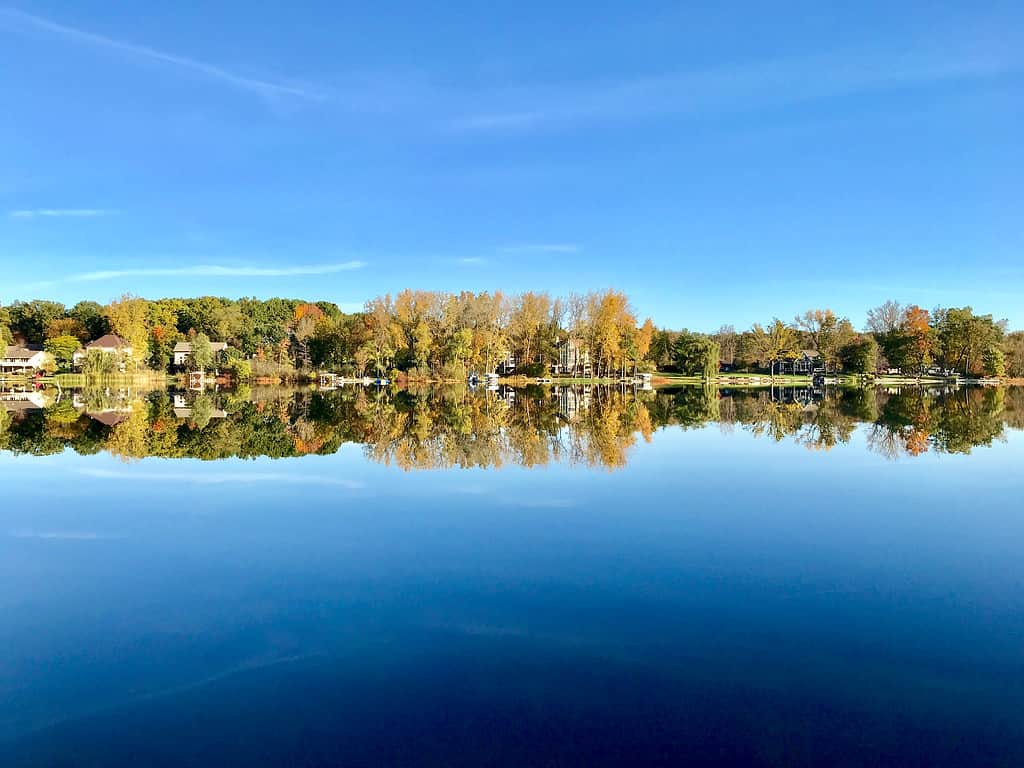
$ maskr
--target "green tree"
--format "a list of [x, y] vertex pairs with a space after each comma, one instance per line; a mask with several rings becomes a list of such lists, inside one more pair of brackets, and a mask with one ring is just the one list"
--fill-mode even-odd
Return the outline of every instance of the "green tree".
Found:
[[864, 335], [854, 341], [848, 343], [842, 347], [839, 353], [840, 362], [844, 371], [859, 374], [873, 374], [877, 370], [879, 359], [879, 346], [876, 340], [871, 335]]
[[945, 367], [957, 370], [967, 376], [984, 369], [985, 357], [991, 349], [1000, 345], [1004, 334], [1005, 321], [996, 322], [991, 315], [975, 315], [971, 307], [937, 309], [933, 314], [934, 333], [937, 352]]
[[230, 372], [235, 383], [247, 381], [252, 377], [252, 366], [249, 360], [238, 358], [229, 359], [226, 365], [227, 370]]
[[0, 447], [4, 447], [2, 441], [13, 420], [8, 410], [4, 407], [0, 405]]
[[194, 370], [201, 371], [205, 371], [213, 366], [215, 357], [209, 337], [204, 334], [200, 333], [192, 341], [192, 352], [189, 359], [190, 365]]
[[190, 418], [190, 422], [196, 429], [201, 430], [205, 429], [211, 421], [214, 410], [214, 404], [211, 398], [204, 393], [197, 396], [192, 405], [192, 410]]
[[711, 379], [717, 375], [720, 365], [720, 346], [717, 341], [702, 335], [684, 331], [677, 337], [674, 347], [674, 361], [678, 370], [688, 375], [698, 375], [705, 379]]
[[101, 305], [92, 301], [80, 301], [68, 313], [69, 317], [77, 321], [86, 329], [89, 339], [96, 339], [110, 332], [110, 328]]
[[71, 369], [74, 355], [81, 347], [81, 343], [77, 337], [69, 335], [62, 335], [47, 340], [44, 345], [44, 349], [52, 355], [59, 369], [66, 371]]
[[1006, 361], [1005, 354], [999, 346], [991, 345], [984, 352], [983, 359], [984, 371], [986, 375], [993, 377], [1002, 377], [1006, 375]]
[[10, 328], [10, 314], [8, 310], [0, 305], [0, 346], [11, 345], [13, 342], [13, 335]]
[[9, 308], [11, 330], [23, 337], [28, 344], [40, 344], [44, 342], [46, 337], [46, 328], [50, 322], [65, 318], [65, 305], [52, 301], [34, 300], [27, 302], [16, 301]]
[[183, 338], [175, 326], [165, 322], [153, 326], [150, 331], [149, 346], [149, 358], [154, 368], [158, 370], [166, 370], [173, 359], [173, 350], [177, 343]]
[[91, 376], [99, 376], [112, 375], [118, 371], [119, 362], [116, 355], [96, 349], [90, 349], [86, 354], [82, 361], [81, 369], [84, 374]]

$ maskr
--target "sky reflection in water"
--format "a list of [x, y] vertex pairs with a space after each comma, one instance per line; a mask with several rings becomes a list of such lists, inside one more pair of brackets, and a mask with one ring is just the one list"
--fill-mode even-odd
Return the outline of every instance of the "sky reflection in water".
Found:
[[730, 396], [689, 390], [627, 397], [600, 391], [573, 413], [544, 393], [519, 393], [515, 399], [435, 393], [361, 402], [355, 393], [259, 393], [213, 399], [175, 417], [173, 399], [160, 393], [122, 412], [107, 393], [71, 413], [60, 403], [12, 411], [0, 440], [4, 503], [0, 509], [0, 753], [6, 765], [59, 764], [58, 756], [98, 765], [246, 761], [250, 764], [680, 764], [819, 765], [852, 755], [851, 765], [1017, 765], [1024, 757], [1024, 579], [1018, 562], [1024, 539], [1018, 503], [1023, 489], [1020, 390], [924, 394], [844, 393], [819, 402], [798, 392]]

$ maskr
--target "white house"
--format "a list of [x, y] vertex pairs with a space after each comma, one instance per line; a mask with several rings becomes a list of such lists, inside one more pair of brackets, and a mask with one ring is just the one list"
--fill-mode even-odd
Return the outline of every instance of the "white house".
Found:
[[33, 390], [32, 391], [8, 392], [0, 392], [0, 407], [12, 412], [25, 412], [38, 410], [42, 410], [46, 405], [46, 396], [41, 390]]
[[558, 355], [558, 363], [552, 366], [554, 375], [579, 375], [588, 377], [593, 374], [589, 351], [579, 340], [568, 338], [562, 338], [556, 344]]
[[12, 373], [25, 374], [32, 373], [43, 367], [48, 355], [41, 347], [5, 346], [3, 355], [0, 359], [0, 373]]
[[[178, 342], [175, 346], [173, 352], [173, 364], [178, 367], [185, 366], [192, 354], [193, 348], [193, 344], [189, 342]], [[227, 348], [227, 344], [223, 342], [210, 342], [210, 347], [215, 356], [224, 352]]]

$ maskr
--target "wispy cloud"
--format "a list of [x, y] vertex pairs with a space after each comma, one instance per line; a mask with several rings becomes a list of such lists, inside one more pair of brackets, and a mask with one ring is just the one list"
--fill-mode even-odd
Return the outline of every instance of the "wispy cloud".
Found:
[[512, 255], [541, 254], [571, 254], [580, 252], [583, 249], [581, 245], [576, 243], [522, 243], [502, 246], [497, 249], [500, 253]]
[[25, 219], [42, 217], [51, 218], [89, 218], [106, 216], [119, 214], [118, 210], [90, 208], [65, 208], [61, 209], [49, 208], [38, 208], [36, 209], [22, 209], [9, 211], [9, 217]]
[[258, 93], [264, 96], [288, 96], [311, 100], [322, 100], [327, 98], [326, 91], [306, 85], [297, 85], [242, 76], [205, 62], [116, 39], [59, 23], [43, 17], [10, 8], [0, 8], [0, 20], [32, 27], [82, 43], [117, 51], [139, 58], [150, 60], [177, 67], [217, 80], [233, 87]]
[[148, 472], [128, 470], [80, 469], [77, 473], [83, 476], [100, 479], [123, 481], [186, 483], [204, 485], [225, 485], [261, 483], [287, 485], [310, 485], [333, 486], [354, 490], [362, 489], [366, 487], [364, 482], [329, 476], [258, 472], [216, 472], [210, 473], [198, 472], [194, 473], [178, 472]]
[[54, 540], [81, 541], [94, 541], [125, 538], [120, 535], [114, 535], [88, 531], [66, 531], [62, 530], [50, 531], [37, 531], [30, 529], [19, 529], [10, 531], [10, 536], [19, 539]]
[[978, 48], [961, 42], [911, 50], [892, 48], [840, 51], [827, 54], [756, 61], [695, 71], [659, 73], [645, 76], [582, 81], [570, 84], [527, 84], [473, 94], [475, 111], [450, 118], [448, 127], [457, 131], [501, 134], [523, 132], [542, 127], [584, 121], [632, 120], [660, 116], [693, 116], [754, 111], [855, 94], [925, 87], [940, 83], [996, 76], [1024, 68], [1024, 58], [1017, 52], [996, 47]]
[[569, 509], [578, 506], [576, 500], [565, 498], [549, 498], [547, 499], [523, 499], [509, 500], [502, 502], [505, 506], [510, 506], [523, 509]]
[[183, 267], [151, 268], [131, 268], [100, 270], [73, 274], [49, 280], [37, 281], [10, 286], [13, 291], [26, 291], [47, 290], [63, 284], [110, 281], [136, 277], [201, 277], [210, 279], [247, 277], [268, 278], [279, 278], [329, 275], [361, 269], [367, 266], [366, 262], [354, 260], [340, 263], [283, 267], [265, 267], [254, 265], [198, 265]]
[[354, 260], [341, 263], [284, 267], [264, 267], [252, 265], [225, 266], [219, 265], [199, 265], [184, 267], [152, 268], [134, 268], [102, 270], [74, 274], [64, 278], [64, 282], [89, 282], [138, 277], [282, 277], [325, 275], [360, 269], [366, 266], [366, 262]]
[[528, 128], [544, 121], [549, 117], [546, 113], [538, 111], [516, 112], [470, 115], [453, 120], [452, 128], [472, 131], [483, 131]]

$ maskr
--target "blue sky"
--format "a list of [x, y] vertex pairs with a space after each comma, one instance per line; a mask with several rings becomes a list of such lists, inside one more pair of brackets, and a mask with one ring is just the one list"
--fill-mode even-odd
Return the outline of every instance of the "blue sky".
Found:
[[613, 285], [629, 292], [639, 313], [667, 326], [713, 329], [725, 321], [741, 326], [825, 305], [861, 324], [866, 309], [889, 298], [931, 306], [970, 304], [1024, 329], [1024, 141], [1024, 6], [1018, 2], [954, 3], [698, 3], [439, 3], [186, 3], [0, 2], [0, 302], [29, 297], [108, 300], [126, 291], [142, 295], [280, 295], [329, 299], [353, 309], [373, 295], [402, 289], [587, 291]]

